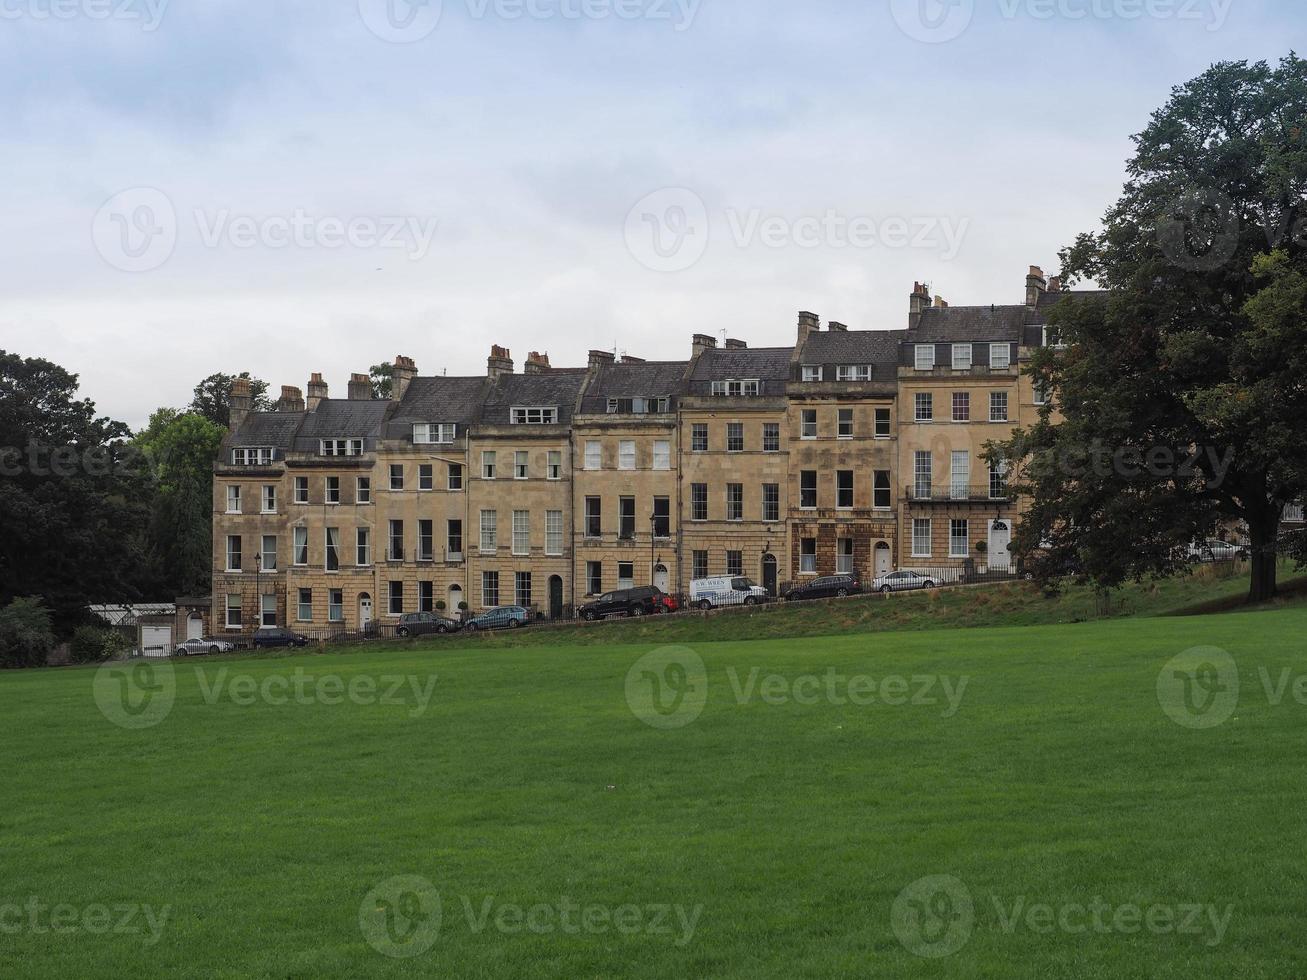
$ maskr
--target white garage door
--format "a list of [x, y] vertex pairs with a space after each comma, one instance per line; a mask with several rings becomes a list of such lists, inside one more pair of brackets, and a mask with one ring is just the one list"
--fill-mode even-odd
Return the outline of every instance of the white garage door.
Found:
[[168, 626], [141, 626], [141, 632], [142, 654], [147, 657], [166, 657], [172, 655], [172, 629]]

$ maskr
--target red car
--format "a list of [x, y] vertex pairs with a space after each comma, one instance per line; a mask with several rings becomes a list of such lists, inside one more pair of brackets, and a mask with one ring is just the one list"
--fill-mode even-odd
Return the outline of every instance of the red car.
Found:
[[659, 600], [660, 605], [659, 614], [668, 614], [678, 612], [680, 608], [680, 603], [676, 595], [662, 594]]

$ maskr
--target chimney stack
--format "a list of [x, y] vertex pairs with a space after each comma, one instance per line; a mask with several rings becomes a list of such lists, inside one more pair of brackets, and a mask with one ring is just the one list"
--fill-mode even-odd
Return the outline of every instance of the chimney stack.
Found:
[[592, 372], [604, 366], [615, 363], [615, 355], [611, 352], [599, 350], [590, 350], [588, 357], [588, 367]]
[[941, 296], [936, 295], [934, 301], [934, 307], [941, 309], [948, 309], [950, 304]]
[[706, 350], [716, 349], [717, 345], [716, 338], [708, 335], [700, 334], [695, 334], [692, 339], [692, 356], [696, 357], [702, 352]]
[[1062, 278], [1059, 276], [1053, 276], [1049, 278], [1048, 289], [1049, 293], [1060, 293], [1062, 290]]
[[747, 342], [736, 339], [727, 339], [725, 342], [725, 349], [730, 350], [746, 350], [748, 346]]
[[393, 402], [399, 402], [404, 398], [411, 383], [416, 377], [418, 373], [415, 362], [411, 357], [401, 355], [396, 357], [392, 370], [391, 397]]
[[1026, 306], [1033, 309], [1038, 305], [1039, 299], [1047, 290], [1048, 284], [1041, 267], [1031, 265], [1029, 271], [1026, 284]]
[[798, 333], [797, 348], [802, 348], [811, 334], [820, 330], [820, 321], [817, 315], [811, 312], [801, 311], [798, 316]]
[[828, 324], [828, 330], [831, 332], [837, 332], [844, 333], [848, 331], [847, 325], [837, 321], [830, 321]]
[[237, 378], [232, 381], [229, 398], [229, 429], [234, 432], [240, 428], [252, 410], [253, 402], [252, 385], [250, 380], [246, 378]]
[[307, 394], [307, 408], [309, 412], [314, 412], [322, 401], [329, 398], [329, 389], [327, 384], [320, 373], [314, 373], [311, 377], [306, 388]]
[[356, 373], [351, 375], [348, 387], [348, 400], [355, 401], [372, 400], [373, 396], [372, 383], [369, 375]]
[[514, 363], [511, 357], [511, 350], [493, 344], [487, 363], [487, 377], [492, 381], [497, 381], [502, 375], [510, 375], [514, 373]]
[[620, 363], [625, 364], [640, 364], [647, 363], [646, 359], [627, 354], [624, 354], [621, 358]]
[[929, 285], [918, 282], [914, 282], [913, 292], [910, 298], [909, 330], [919, 327], [923, 312], [932, 306]]
[[281, 395], [276, 407], [276, 411], [288, 413], [302, 412], [306, 409], [302, 390], [292, 386], [282, 386]]
[[547, 353], [542, 354], [534, 351], [529, 353], [524, 369], [524, 374], [531, 375], [542, 374], [548, 372], [551, 368], [549, 357]]

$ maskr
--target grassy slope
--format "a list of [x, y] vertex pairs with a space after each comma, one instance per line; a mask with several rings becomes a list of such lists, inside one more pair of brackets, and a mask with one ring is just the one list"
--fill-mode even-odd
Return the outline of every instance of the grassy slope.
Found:
[[[177, 705], [160, 728], [134, 733], [106, 724], [91, 701], [92, 670], [0, 674], [1, 733], [11, 761], [0, 776], [0, 851], [5, 871], [0, 901], [142, 902], [175, 907], [161, 943], [147, 950], [138, 937], [0, 934], [0, 975], [11, 976], [904, 977], [1281, 977], [1307, 974], [1301, 935], [1307, 880], [1301, 853], [1303, 707], [1261, 696], [1256, 668], [1303, 670], [1307, 608], [1201, 618], [1116, 620], [1073, 625], [694, 644], [708, 665], [709, 704], [692, 726], [659, 732], [633, 718], [623, 695], [627, 670], [650, 646], [485, 650], [433, 646], [275, 659], [215, 660], [179, 665]], [[581, 904], [703, 903], [700, 928], [684, 950], [663, 936], [476, 935], [461, 916], [460, 895], [530, 905], [567, 896]], [[1229, 933], [1216, 948], [1188, 936], [1002, 933], [989, 895], [1009, 901], [1234, 904]], [[833, 667], [842, 673], [971, 676], [962, 710], [946, 719], [940, 707], [736, 703], [727, 671], [818, 675]], [[263, 679], [299, 668], [320, 676], [439, 675], [431, 708], [418, 718], [400, 706], [205, 704], [195, 669], [211, 684], [223, 669]], [[1159, 711], [1154, 685], [1163, 662], [1193, 644], [1218, 644], [1235, 654], [1244, 673], [1245, 699], [1232, 721], [1210, 732], [1179, 728]], [[439, 943], [417, 961], [387, 961], [362, 941], [358, 904], [374, 884], [395, 874], [422, 874], [441, 888], [446, 917]], [[977, 899], [977, 929], [963, 952], [937, 962], [908, 955], [889, 928], [890, 905], [905, 884], [932, 873], [958, 875]]]
[[[1034, 584], [1024, 583], [820, 602], [772, 605], [751, 613], [736, 612], [716, 617], [685, 615], [531, 631], [419, 641], [429, 643], [506, 647], [530, 645], [610, 645], [618, 643], [677, 643], [729, 639], [741, 640], [891, 631], [929, 630], [983, 626], [1021, 626], [1084, 622], [1103, 618], [1173, 614], [1204, 604], [1212, 613], [1240, 605], [1248, 590], [1247, 573], [1231, 574], [1228, 567], [1206, 566], [1185, 577], [1129, 585], [1113, 594], [1111, 615], [1103, 617], [1094, 594], [1089, 588], [1071, 588], [1059, 596], [1047, 599]], [[1307, 586], [1307, 578], [1293, 576], [1292, 566], [1286, 562], [1281, 569], [1281, 584], [1293, 602], [1294, 590]]]

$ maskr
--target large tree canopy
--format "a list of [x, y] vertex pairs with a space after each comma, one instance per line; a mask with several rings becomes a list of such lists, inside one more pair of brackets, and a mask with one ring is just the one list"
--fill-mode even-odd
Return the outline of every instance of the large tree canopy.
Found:
[[257, 411], [271, 411], [272, 404], [267, 393], [269, 385], [265, 381], [252, 377], [249, 372], [242, 372], [238, 375], [216, 373], [201, 381], [194, 389], [194, 396], [188, 411], [200, 415], [224, 429], [229, 426], [230, 397], [231, 383], [237, 377], [250, 380], [254, 399], [253, 408]]
[[62, 632], [80, 620], [88, 603], [139, 600], [152, 572], [146, 532], [149, 516], [150, 479], [142, 462], [126, 450], [127, 427], [97, 415], [93, 402], [77, 398], [77, 377], [49, 362], [0, 351], [0, 607], [19, 596], [43, 597]]
[[1277, 65], [1223, 62], [1177, 90], [1135, 141], [1123, 196], [1106, 214], [1102, 232], [1082, 235], [1062, 256], [1067, 281], [1094, 280], [1106, 291], [1101, 301], [1067, 301], [1049, 316], [1065, 347], [1040, 351], [1031, 370], [1054, 394], [1060, 421], [1046, 408], [1040, 421], [997, 449], [1017, 465], [1016, 486], [1032, 503], [1015, 546], [1038, 576], [1048, 581], [1075, 570], [1108, 588], [1129, 579], [1174, 571], [1185, 559], [1186, 546], [1227, 522], [1245, 521], [1253, 546], [1252, 600], [1275, 594], [1277, 538], [1283, 507], [1307, 492], [1307, 224], [1307, 63], [1292, 54]]

